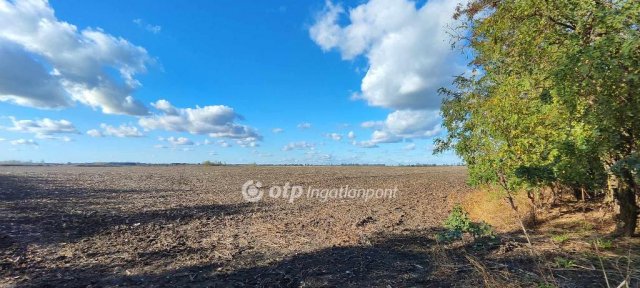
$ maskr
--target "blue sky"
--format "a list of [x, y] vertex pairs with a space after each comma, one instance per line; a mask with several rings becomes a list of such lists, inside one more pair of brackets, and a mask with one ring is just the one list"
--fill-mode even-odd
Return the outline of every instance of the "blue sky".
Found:
[[440, 128], [438, 88], [447, 85], [455, 75], [465, 71], [465, 59], [450, 49], [445, 27], [449, 24], [455, 2], [439, 0], [418, 3], [405, 0], [380, 0], [341, 2], [307, 1], [115, 1], [38, 0], [18, 1], [0, 1], [0, 160], [63, 162], [129, 161], [142, 162], [200, 162], [207, 160], [235, 163], [299, 163], [322, 164], [361, 163], [407, 164], [418, 163], [458, 163], [458, 158], [450, 154], [432, 156], [433, 138], [444, 133]]

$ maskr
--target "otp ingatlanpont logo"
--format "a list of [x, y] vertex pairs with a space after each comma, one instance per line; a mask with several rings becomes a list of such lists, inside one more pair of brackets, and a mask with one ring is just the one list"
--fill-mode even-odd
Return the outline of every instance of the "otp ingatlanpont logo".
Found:
[[259, 181], [250, 180], [246, 182], [245, 182], [242, 187], [242, 194], [244, 199], [249, 202], [257, 202], [261, 200], [263, 196], [262, 183]]

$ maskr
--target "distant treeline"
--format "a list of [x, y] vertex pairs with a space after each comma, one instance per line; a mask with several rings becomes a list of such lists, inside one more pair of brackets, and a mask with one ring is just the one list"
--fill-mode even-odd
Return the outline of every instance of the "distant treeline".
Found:
[[375, 163], [371, 164], [359, 163], [322, 164], [276, 164], [272, 163], [260, 164], [255, 163], [245, 164], [230, 164], [219, 161], [204, 161], [200, 164], [196, 163], [152, 163], [130, 162], [107, 162], [69, 163], [50, 163], [26, 161], [8, 160], [10, 161], [0, 161], [0, 166], [64, 166], [87, 167], [114, 167], [137, 166], [184, 166], [191, 165], [214, 166], [295, 166], [339, 166], [368, 167], [382, 167], [389, 166], [412, 167], [425, 167], [448, 166], [464, 166], [464, 163], [448, 164], [423, 164], [419, 163], [413, 164], [405, 164], [391, 165]]

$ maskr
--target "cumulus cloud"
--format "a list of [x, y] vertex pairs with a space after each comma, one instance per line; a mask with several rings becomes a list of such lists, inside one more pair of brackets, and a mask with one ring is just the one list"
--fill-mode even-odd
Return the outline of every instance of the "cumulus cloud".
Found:
[[315, 149], [315, 144], [306, 142], [307, 141], [300, 141], [298, 142], [291, 142], [286, 145], [282, 148], [283, 151], [300, 150], [311, 150]]
[[439, 111], [419, 110], [400, 110], [389, 114], [384, 123], [384, 129], [390, 133], [405, 138], [426, 138], [435, 136], [440, 130], [440, 125], [441, 119]]
[[272, 132], [276, 134], [284, 132], [284, 129], [280, 128], [274, 128], [273, 127]]
[[421, 110], [399, 110], [391, 113], [387, 116], [386, 120], [376, 125], [377, 129], [372, 132], [371, 139], [358, 145], [362, 147], [367, 146], [373, 147], [377, 144], [384, 143], [396, 143], [401, 142], [406, 139], [423, 138], [429, 138], [437, 135], [441, 130], [441, 119], [439, 111]]
[[347, 135], [348, 138], [352, 140], [356, 138], [356, 136], [354, 132], [352, 131], [350, 131]]
[[0, 37], [0, 101], [11, 102], [19, 105], [43, 108], [60, 108], [70, 106], [72, 102], [68, 98], [65, 90], [56, 77], [52, 75], [26, 51], [19, 45], [10, 42]]
[[67, 133], [78, 134], [79, 132], [76, 128], [70, 121], [62, 119], [63, 120], [53, 120], [48, 118], [33, 120], [18, 120], [14, 117], [10, 117], [13, 126], [8, 128], [7, 130], [18, 132], [29, 133], [35, 134], [36, 137], [40, 139], [57, 139], [53, 134], [62, 134]]
[[253, 128], [248, 126], [235, 123], [235, 121], [244, 119], [243, 117], [235, 112], [233, 108], [227, 106], [221, 105], [208, 106], [192, 108], [180, 108], [174, 107], [168, 100], [159, 100], [151, 105], [161, 113], [139, 119], [139, 125], [147, 130], [162, 130], [180, 132], [187, 132], [193, 134], [206, 134], [214, 138], [251, 139], [254, 141], [262, 141], [262, 136]]
[[402, 138], [396, 135], [384, 130], [377, 130], [372, 133], [371, 140], [374, 143], [394, 143], [401, 142]]
[[453, 76], [465, 71], [465, 65], [457, 60], [450, 48], [446, 27], [453, 24], [452, 16], [458, 1], [431, 0], [419, 5], [415, 1], [405, 0], [370, 0], [351, 9], [346, 9], [341, 6], [328, 1], [313, 26], [309, 30], [310, 37], [324, 51], [337, 50], [346, 61], [362, 56], [368, 61], [368, 68], [361, 82], [360, 92], [355, 93], [355, 98], [364, 100], [370, 105], [395, 110], [387, 116], [386, 121], [368, 121], [361, 124], [363, 128], [375, 129], [370, 140], [353, 143], [358, 146], [370, 148], [375, 147], [380, 143], [393, 143], [403, 141], [403, 139], [432, 137], [440, 131], [438, 112], [442, 97], [437, 93], [438, 88], [449, 86]]
[[44, 0], [10, 1], [0, 0], [0, 100], [20, 105], [38, 108], [61, 108], [70, 106], [75, 101], [101, 110], [107, 114], [143, 115], [147, 113], [146, 107], [131, 95], [141, 84], [135, 79], [136, 75], [146, 72], [147, 68], [153, 61], [144, 48], [132, 44], [125, 39], [113, 36], [98, 28], [87, 28], [80, 30], [72, 24], [58, 20], [48, 2]]
[[[137, 127], [125, 124], [123, 124], [117, 127], [103, 123], [99, 126], [102, 128], [102, 132], [98, 131], [100, 135], [106, 136], [110, 136], [122, 138], [129, 137], [143, 137], [144, 135]], [[93, 131], [91, 134], [95, 134]], [[96, 131], [98, 130], [92, 129]], [[96, 136], [99, 137], [101, 136]]]
[[299, 123], [297, 126], [297, 128], [302, 129], [308, 129], [312, 127], [312, 124], [311, 123], [303, 122], [304, 123]]
[[[327, 2], [325, 9], [318, 16], [315, 23], [309, 30], [310, 37], [325, 51], [336, 50], [340, 52], [343, 59], [349, 60], [362, 55], [368, 60], [368, 69], [361, 83], [361, 93], [357, 96], [371, 105], [394, 109], [437, 109], [441, 101], [436, 89], [450, 84], [452, 76], [464, 71], [464, 64], [458, 65], [450, 48], [449, 39], [445, 27], [450, 24], [458, 1], [440, 0], [431, 0], [419, 7], [411, 0], [371, 0], [347, 11], [339, 5]], [[347, 24], [340, 26], [344, 17], [348, 17]]]
[[10, 142], [13, 145], [35, 146], [36, 146], [40, 145], [35, 141], [31, 139], [18, 139]]

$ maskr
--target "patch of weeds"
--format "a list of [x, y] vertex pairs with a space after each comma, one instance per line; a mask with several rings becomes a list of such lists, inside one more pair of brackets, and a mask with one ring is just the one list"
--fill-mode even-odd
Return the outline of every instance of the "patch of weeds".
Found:
[[561, 257], [556, 257], [555, 260], [555, 265], [560, 268], [570, 268], [574, 266], [575, 264], [575, 262], [573, 260]]
[[561, 244], [569, 240], [569, 235], [565, 234], [561, 234], [557, 235], [552, 235], [551, 238], [554, 242]]
[[597, 248], [602, 249], [612, 249], [613, 247], [613, 242], [612, 240], [604, 239], [596, 239], [593, 243]]
[[487, 223], [483, 221], [481, 222], [472, 222], [467, 213], [459, 204], [454, 206], [451, 212], [443, 224], [446, 231], [437, 234], [437, 240], [441, 242], [450, 242], [462, 239], [463, 235], [466, 233], [470, 234], [474, 240], [480, 238], [488, 237], [489, 238], [495, 239], [495, 235], [491, 226]]
[[590, 232], [594, 230], [594, 226], [593, 224], [586, 221], [581, 221], [579, 225], [579, 231], [582, 232]]
[[536, 286], [539, 288], [554, 288], [557, 287], [549, 283], [540, 283]]

